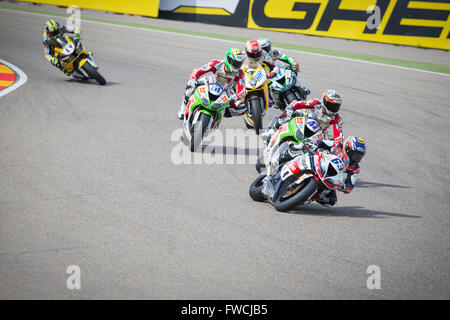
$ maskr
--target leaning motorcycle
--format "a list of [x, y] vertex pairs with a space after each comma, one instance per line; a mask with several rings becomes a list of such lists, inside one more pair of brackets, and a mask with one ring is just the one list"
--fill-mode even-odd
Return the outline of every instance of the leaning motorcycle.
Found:
[[242, 68], [245, 75], [245, 85], [247, 93], [244, 99], [247, 109], [246, 113], [243, 115], [247, 128], [254, 128], [257, 136], [263, 127], [262, 121], [269, 105], [269, 94], [268, 83], [270, 80], [267, 76], [267, 71], [263, 64], [258, 63], [256, 67], [251, 67], [245, 64]]
[[[308, 141], [317, 141], [324, 138], [317, 121], [304, 115], [303, 117], [295, 117], [288, 122], [282, 125], [272, 137], [268, 145], [265, 149], [263, 161], [266, 171], [257, 178], [251, 185], [249, 191], [250, 196], [253, 200], [261, 202], [267, 200], [272, 203], [277, 211], [287, 211], [299, 205], [308, 203], [319, 199], [322, 193], [332, 189], [339, 190], [344, 182], [344, 176], [345, 166], [342, 160], [337, 156], [321, 150], [313, 155], [306, 146]], [[289, 148], [290, 144], [295, 144], [302, 153], [292, 160], [280, 163], [280, 156]]]
[[226, 91], [222, 86], [217, 83], [215, 77], [212, 76], [198, 82], [199, 85], [191, 96], [186, 106], [183, 124], [183, 134], [182, 139], [185, 144], [189, 145], [191, 153], [192, 152], [196, 151], [205, 137], [217, 129], [223, 117], [224, 112], [231, 102]]
[[301, 155], [283, 165], [280, 171], [272, 175], [261, 174], [251, 185], [249, 191], [250, 196], [253, 200], [261, 202], [268, 200], [275, 207], [277, 211], [288, 211], [300, 205], [304, 205], [319, 199], [321, 194], [330, 190], [338, 190], [342, 188], [344, 181], [344, 173], [345, 167], [343, 161], [335, 155], [325, 152], [319, 152], [315, 154], [307, 154]]
[[281, 110], [285, 110], [286, 106], [296, 100], [306, 100], [307, 96], [303, 89], [300, 81], [295, 70], [294, 70], [289, 66], [287, 67], [279, 66], [279, 71], [275, 77], [272, 81], [269, 87], [271, 91], [273, 99], [275, 103]]
[[95, 79], [100, 85], [105, 85], [106, 81], [102, 75], [98, 71], [98, 67], [93, 58], [83, 47], [80, 40], [74, 41], [73, 37], [69, 36], [66, 36], [55, 39], [59, 47], [55, 47], [55, 53], [62, 66], [76, 78], [84, 79], [82, 80]]

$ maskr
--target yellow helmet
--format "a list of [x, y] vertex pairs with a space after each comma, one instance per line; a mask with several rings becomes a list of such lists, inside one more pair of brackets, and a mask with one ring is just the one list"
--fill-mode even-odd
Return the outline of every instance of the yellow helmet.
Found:
[[58, 23], [57, 23], [53, 20], [49, 20], [47, 21], [46, 22], [46, 31], [49, 36], [53, 38], [57, 36], [59, 32], [59, 27]]

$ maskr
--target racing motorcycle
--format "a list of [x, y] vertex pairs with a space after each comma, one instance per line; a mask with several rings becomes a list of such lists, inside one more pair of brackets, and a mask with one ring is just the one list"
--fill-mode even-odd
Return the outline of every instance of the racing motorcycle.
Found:
[[[307, 204], [320, 198], [321, 194], [332, 189], [338, 190], [343, 186], [345, 166], [343, 162], [338, 156], [322, 151], [313, 154], [305, 147], [304, 152], [292, 160], [279, 164], [280, 156], [288, 147], [291, 142], [305, 146], [309, 139], [315, 140], [322, 138], [317, 121], [313, 120], [304, 121], [308, 118], [293, 118], [289, 123], [284, 124], [272, 138], [270, 143], [264, 152], [264, 158], [268, 170], [259, 176], [251, 185], [249, 189], [250, 196], [253, 200], [261, 202], [268, 200], [279, 211], [288, 211], [302, 204]], [[302, 126], [302, 122], [307, 124]]]
[[215, 77], [212, 76], [198, 82], [199, 85], [191, 96], [186, 106], [183, 124], [183, 134], [182, 139], [185, 144], [188, 144], [191, 152], [196, 151], [205, 137], [217, 129], [222, 119], [225, 109], [229, 106], [231, 101], [226, 91], [220, 84], [218, 84]]
[[272, 81], [269, 87], [271, 91], [273, 100], [274, 100], [276, 105], [283, 111], [289, 104], [295, 100], [306, 100], [307, 96], [302, 88], [301, 82], [298, 78], [297, 73], [291, 66], [279, 66], [279, 72]]
[[267, 76], [267, 71], [263, 64], [257, 63], [256, 66], [243, 65], [242, 69], [245, 75], [245, 85], [247, 92], [244, 101], [247, 107], [247, 112], [243, 115], [247, 128], [254, 128], [257, 136], [263, 127], [262, 121], [269, 105], [269, 94], [268, 83], [270, 80]]
[[59, 47], [55, 47], [55, 53], [61, 64], [68, 72], [72, 73], [73, 77], [85, 80], [94, 79], [101, 85], [105, 85], [106, 81], [102, 75], [98, 71], [98, 67], [93, 58], [83, 47], [80, 40], [74, 41], [73, 37], [67, 35], [63, 37], [57, 38], [56, 41]]
[[261, 174], [251, 185], [249, 191], [251, 198], [256, 201], [262, 202], [266, 200], [272, 203], [276, 210], [284, 212], [292, 209], [299, 205], [305, 205], [313, 201], [319, 200], [322, 193], [332, 189], [337, 190], [341, 189], [344, 182], [344, 173], [345, 167], [343, 161], [337, 156], [324, 151], [313, 154], [307, 154], [301, 155], [283, 165], [280, 171], [272, 176]]

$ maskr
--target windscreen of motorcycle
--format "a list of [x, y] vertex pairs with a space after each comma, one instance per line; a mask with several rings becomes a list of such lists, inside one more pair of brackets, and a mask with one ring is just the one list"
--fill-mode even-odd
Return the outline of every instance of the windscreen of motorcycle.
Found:
[[210, 84], [209, 89], [209, 91], [210, 99], [213, 100], [217, 99], [222, 93], [223, 92], [223, 88], [217, 84], [213, 83], [214, 84]]
[[304, 130], [304, 136], [305, 138], [309, 138], [313, 136], [318, 132], [320, 128], [319, 124], [316, 120], [312, 119], [311, 119], [307, 121]]
[[251, 89], [259, 88], [265, 84], [266, 80], [267, 79], [265, 70], [263, 69], [261, 65], [260, 64], [256, 70], [248, 69], [245, 73], [245, 78], [246, 88]]
[[229, 99], [227, 94], [225, 90], [219, 85], [215, 83], [209, 85], [209, 96], [210, 102], [214, 101], [214, 102], [210, 107], [215, 110], [220, 109], [220, 108], [225, 106], [225, 104], [229, 103]]
[[342, 187], [344, 180], [344, 174], [345, 166], [342, 160], [338, 157], [334, 155], [323, 152], [316, 154], [315, 157], [319, 162], [319, 168], [320, 172], [319, 176], [321, 180], [328, 188], [333, 189], [339, 189]]
[[75, 45], [71, 42], [69, 43], [68, 44], [64, 46], [63, 50], [63, 54], [68, 55], [72, 54], [75, 48]]

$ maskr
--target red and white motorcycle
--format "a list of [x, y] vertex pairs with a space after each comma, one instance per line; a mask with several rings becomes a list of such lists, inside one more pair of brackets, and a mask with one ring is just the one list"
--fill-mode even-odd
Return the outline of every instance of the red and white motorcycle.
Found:
[[[342, 160], [338, 156], [322, 151], [315, 154], [310, 153], [301, 155], [277, 168], [271, 166], [278, 166], [277, 161], [268, 161], [267, 174], [265, 173], [259, 176], [250, 186], [249, 193], [253, 200], [261, 202], [267, 200], [273, 204], [277, 211], [287, 211], [293, 209], [299, 205], [304, 205], [316, 200], [320, 199], [322, 193], [332, 189], [337, 190], [341, 189], [344, 183], [344, 178], [345, 166]], [[271, 157], [278, 157], [278, 153], [274, 153]]]

